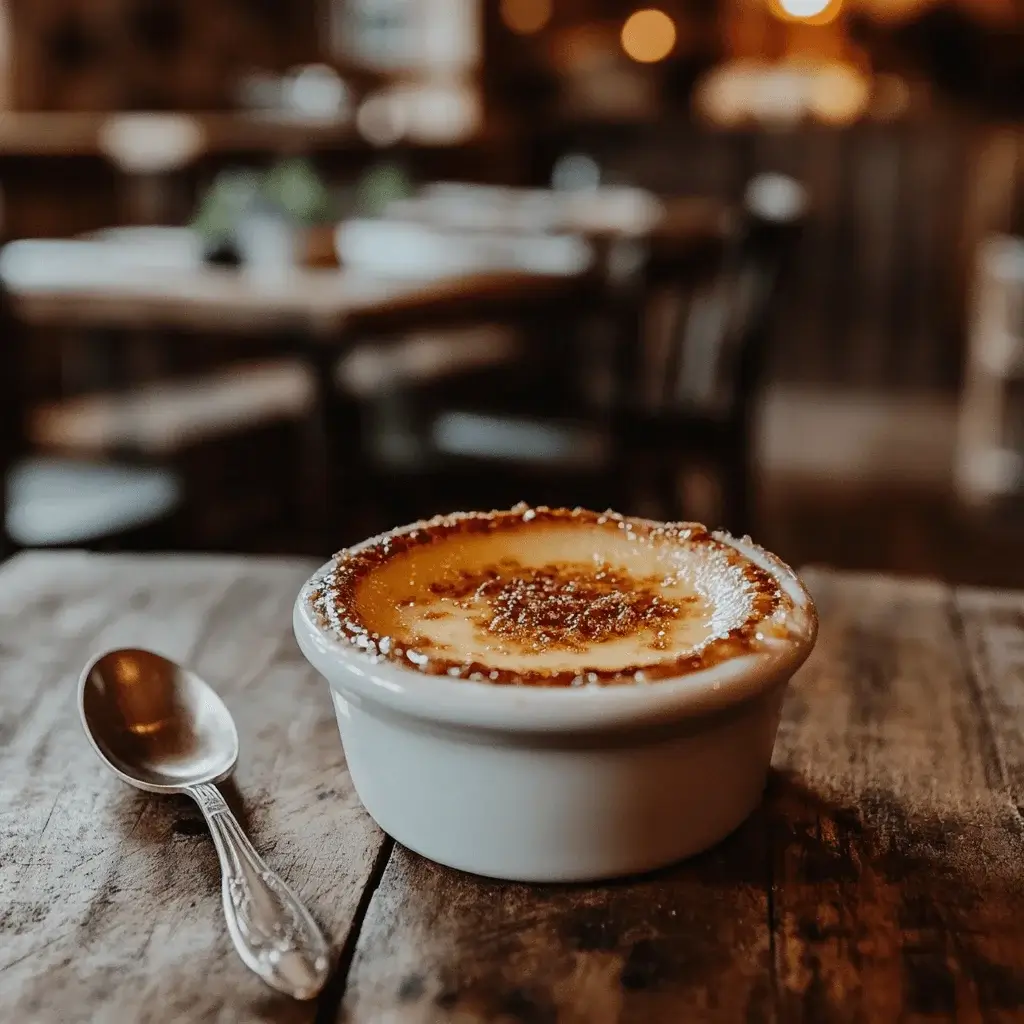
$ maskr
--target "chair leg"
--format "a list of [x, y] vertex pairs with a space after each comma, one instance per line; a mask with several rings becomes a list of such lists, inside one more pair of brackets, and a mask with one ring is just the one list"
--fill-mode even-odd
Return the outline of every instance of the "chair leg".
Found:
[[723, 520], [728, 530], [739, 536], [750, 534], [753, 529], [752, 517], [753, 513], [753, 468], [749, 453], [749, 445], [743, 440], [731, 446], [724, 463], [723, 484]]
[[663, 455], [655, 462], [655, 492], [659, 505], [658, 516], [665, 521], [680, 521], [686, 518], [680, 498], [679, 481], [680, 469], [677, 460], [670, 455]]
[[334, 368], [340, 355], [350, 347], [351, 339], [343, 338], [334, 346], [312, 338], [304, 350], [314, 375], [315, 396], [311, 411], [304, 424], [303, 467], [303, 526], [306, 544], [313, 550], [332, 551], [341, 546], [342, 540], [353, 542], [359, 538], [358, 526], [352, 531], [352, 523], [358, 524], [365, 511], [360, 411], [355, 401], [337, 393], [334, 378]]

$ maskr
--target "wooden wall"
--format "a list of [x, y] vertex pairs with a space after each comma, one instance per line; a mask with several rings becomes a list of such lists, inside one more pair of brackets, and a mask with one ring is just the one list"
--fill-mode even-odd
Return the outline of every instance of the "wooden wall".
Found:
[[561, 134], [548, 160], [560, 150], [593, 153], [609, 180], [635, 183], [669, 194], [701, 194], [737, 200], [755, 174], [773, 171], [791, 175], [807, 187], [812, 208], [789, 313], [775, 347], [774, 377], [792, 383], [872, 389], [953, 390], [960, 380], [971, 265], [977, 240], [990, 230], [1010, 230], [1014, 173], [1024, 180], [1024, 160], [1012, 164], [1022, 134], [1013, 130], [991, 130], [949, 116], [838, 129], [806, 127], [790, 130], [713, 131], [693, 125], [597, 132], [588, 128]]
[[252, 69], [278, 69], [316, 57], [315, 0], [7, 0], [3, 7], [10, 64], [6, 103], [10, 108], [24, 110], [215, 109], [230, 105], [232, 90], [240, 74]]

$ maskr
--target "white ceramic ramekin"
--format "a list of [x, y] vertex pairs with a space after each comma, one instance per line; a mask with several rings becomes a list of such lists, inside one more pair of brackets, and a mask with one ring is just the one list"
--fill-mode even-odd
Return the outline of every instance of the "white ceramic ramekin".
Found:
[[716, 534], [772, 574], [796, 603], [787, 640], [686, 676], [643, 684], [549, 688], [506, 686], [428, 675], [387, 662], [377, 663], [320, 627], [308, 603], [320, 571], [302, 589], [294, 607], [294, 632], [303, 654], [329, 683], [351, 778], [363, 805], [384, 831], [412, 850], [448, 866], [491, 877], [532, 882], [583, 881], [648, 871], [704, 850], [734, 830], [761, 800], [787, 682], [812, 650], [818, 623], [811, 599], [792, 570], [752, 543]]

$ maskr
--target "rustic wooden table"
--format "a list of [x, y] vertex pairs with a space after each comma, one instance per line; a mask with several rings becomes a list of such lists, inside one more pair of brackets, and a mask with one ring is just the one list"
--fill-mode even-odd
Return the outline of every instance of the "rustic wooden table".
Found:
[[[1024, 594], [953, 591], [941, 585], [811, 571], [805, 575], [822, 612], [819, 648], [789, 692], [765, 804], [735, 835], [704, 856], [654, 875], [613, 884], [541, 888], [484, 881], [435, 866], [393, 845], [361, 810], [348, 779], [326, 689], [301, 658], [291, 637], [290, 603], [312, 565], [299, 561], [49, 553], [18, 556], [0, 571], [0, 1019], [13, 1022], [237, 1021], [460, 1022], [628, 1022], [949, 1019], [1024, 1020], [1024, 689]], [[222, 922], [215, 852], [197, 810], [186, 800], [143, 795], [114, 780], [88, 748], [75, 713], [74, 682], [82, 663], [100, 647], [146, 644], [189, 662], [215, 684], [238, 719], [243, 749], [236, 781], [226, 789], [259, 847], [307, 902], [333, 939], [340, 968], [317, 1004], [294, 1004], [267, 989], [237, 961]]]

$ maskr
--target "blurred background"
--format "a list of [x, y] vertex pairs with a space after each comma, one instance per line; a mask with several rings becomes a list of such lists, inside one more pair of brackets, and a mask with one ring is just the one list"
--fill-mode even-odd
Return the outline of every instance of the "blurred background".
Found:
[[1024, 5], [1018, 0], [557, 0], [0, 0], [0, 392], [5, 551], [38, 546], [323, 554], [369, 533], [430, 513], [530, 502], [613, 506], [626, 513], [701, 520], [749, 533], [791, 562], [917, 574], [984, 584], [1024, 586]]

